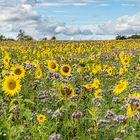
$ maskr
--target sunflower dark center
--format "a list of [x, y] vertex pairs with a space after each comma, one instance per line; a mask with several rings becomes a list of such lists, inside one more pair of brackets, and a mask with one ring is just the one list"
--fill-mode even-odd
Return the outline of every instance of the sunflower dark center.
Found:
[[66, 74], [67, 73], [69, 72], [69, 67], [65, 66], [64, 65], [63, 70]]
[[10, 90], [11, 90], [15, 89], [16, 85], [16, 82], [13, 80], [9, 82], [8, 86]]
[[72, 91], [73, 90], [68, 87], [62, 87], [61, 89], [61, 93], [64, 95], [69, 95], [67, 96], [71, 95]]
[[20, 75], [21, 74], [21, 70], [20, 69], [16, 69], [15, 72], [16, 75]]
[[42, 116], [38, 119], [43, 120], [43, 117]]
[[56, 64], [55, 63], [51, 63], [51, 68], [54, 69], [56, 68]]

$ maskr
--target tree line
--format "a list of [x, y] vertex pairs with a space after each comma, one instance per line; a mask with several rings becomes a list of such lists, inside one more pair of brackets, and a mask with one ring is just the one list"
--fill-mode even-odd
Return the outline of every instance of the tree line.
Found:
[[[31, 35], [27, 35], [23, 30], [19, 30], [17, 37], [17, 39], [10, 38], [6, 38], [4, 35], [0, 35], [0, 41], [17, 41], [15, 40], [20, 41], [30, 41], [35, 40]], [[122, 35], [118, 35], [114, 38], [117, 40], [121, 40], [132, 39], [140, 39], [140, 35], [139, 34], [135, 34], [130, 36]], [[56, 37], [54, 36], [52, 36], [51, 40], [56, 40]], [[49, 40], [47, 39], [49, 38], [45, 37], [40, 40]]]
[[[27, 35], [23, 30], [19, 30], [17, 37], [16, 36], [17, 39], [10, 38], [6, 38], [5, 36], [1, 34], [0, 37], [0, 41], [17, 41], [15, 40], [20, 41], [30, 41], [35, 40], [31, 35]], [[51, 40], [56, 40], [56, 37], [54, 36], [52, 36]], [[49, 38], [45, 37], [40, 40], [49, 40], [47, 39]]]
[[122, 35], [118, 35], [114, 38], [117, 40], [121, 40], [132, 39], [140, 39], [140, 35], [139, 34], [135, 34], [130, 36]]

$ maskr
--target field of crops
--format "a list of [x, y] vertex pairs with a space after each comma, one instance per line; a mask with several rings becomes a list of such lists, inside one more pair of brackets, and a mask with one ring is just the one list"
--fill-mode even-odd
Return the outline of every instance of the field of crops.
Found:
[[0, 45], [0, 140], [139, 140], [140, 138], [140, 40], [135, 40], [117, 41], [51, 41], [17, 42], [1, 42]]

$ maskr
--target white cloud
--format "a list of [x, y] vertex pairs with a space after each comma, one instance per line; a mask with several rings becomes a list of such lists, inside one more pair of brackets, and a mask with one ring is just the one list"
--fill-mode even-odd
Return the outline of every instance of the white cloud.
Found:
[[[16, 37], [17, 33], [19, 29], [23, 29], [27, 34], [31, 35], [36, 38], [41, 38], [44, 36], [50, 36], [54, 35], [58, 37], [60, 39], [69, 39], [73, 37], [76, 39], [104, 39], [108, 38], [113, 39], [114, 35], [119, 33], [123, 34], [127, 34], [140, 33], [140, 13], [138, 13], [132, 16], [124, 16], [120, 17], [114, 21], [109, 21], [104, 24], [99, 24], [77, 25], [68, 25], [64, 23], [60, 23], [48, 20], [49, 19], [43, 19], [42, 16], [37, 13], [38, 12], [34, 10], [34, 5], [37, 3], [44, 5], [45, 4], [43, 0], [9, 0], [11, 1], [0, 0], [0, 10], [1, 8], [0, 17], [0, 33], [4, 34], [11, 37]], [[49, 0], [47, 1], [49, 4], [45, 6], [55, 6], [59, 5], [68, 4], [70, 3], [76, 6], [83, 6], [91, 2], [98, 2], [94, 0], [60, 0]], [[100, 2], [104, 2], [98, 5], [102, 6], [107, 6], [109, 5], [104, 3], [105, 2], [104, 0], [100, 0]], [[62, 12], [64, 11], [59, 11]]]
[[[0, 15], [0, 32], [5, 34], [6, 35], [11, 36], [12, 33], [15, 38], [16, 31], [17, 32], [21, 29], [23, 29], [26, 33], [35, 37], [38, 38], [45, 36], [46, 34], [50, 36], [53, 35], [62, 34], [67, 36], [76, 35], [82, 35], [80, 34], [87, 35], [92, 34], [92, 32], [88, 29], [84, 29], [77, 27], [79, 26], [71, 25], [67, 25], [64, 23], [58, 23], [47, 20], [42, 19], [41, 15], [40, 15], [35, 11], [33, 9], [33, 5], [31, 4], [35, 2], [35, 0], [30, 1], [26, 0], [19, 0], [18, 3], [15, 4], [18, 6], [12, 6], [10, 5], [12, 4], [7, 2], [7, 6], [5, 2], [3, 7], [3, 5], [0, 6], [1, 10]], [[14, 3], [14, 0], [13, 1]], [[1, 2], [2, 4], [2, 1]]]
[[100, 25], [98, 30], [97, 33], [98, 34], [111, 34], [109, 35], [118, 34], [129, 34], [140, 33], [140, 12], [138, 13], [137, 13], [132, 16], [125, 15], [125, 16], [120, 17], [114, 21], [109, 21], [103, 25]]

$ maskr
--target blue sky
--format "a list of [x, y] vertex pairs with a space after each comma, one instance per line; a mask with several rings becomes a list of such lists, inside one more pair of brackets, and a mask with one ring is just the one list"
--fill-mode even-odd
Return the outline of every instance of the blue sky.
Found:
[[36, 9], [39, 13], [40, 14], [50, 18], [51, 19], [60, 22], [65, 22], [68, 24], [76, 24], [74, 23], [80, 24], [99, 23], [105, 22], [109, 20], [114, 20], [119, 17], [125, 15], [132, 15], [140, 11], [140, 7], [136, 6], [140, 4], [140, 2], [136, 1], [129, 1], [129, 0], [125, 2], [117, 1], [102, 2], [92, 3], [85, 3], [85, 5], [80, 4], [76, 6], [77, 5], [60, 5], [60, 3], [57, 4], [59, 5], [53, 6], [45, 6], [41, 8], [37, 6]]
[[116, 34], [124, 34], [128, 35], [136, 33], [140, 33], [140, 0], [8, 0], [10, 1], [4, 0], [0, 0], [0, 7], [1, 11], [0, 16], [0, 32], [7, 36], [15, 38], [19, 29], [23, 29], [26, 33], [40, 39], [46, 36], [49, 38], [55, 35], [59, 39], [110, 39], [114, 38]]

